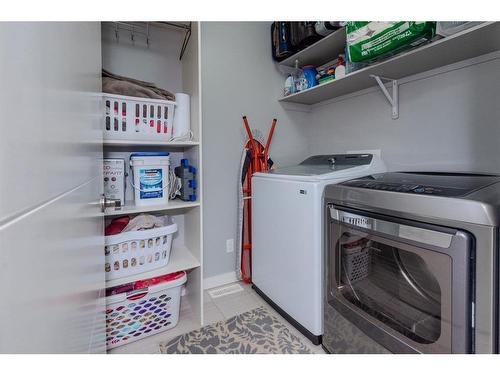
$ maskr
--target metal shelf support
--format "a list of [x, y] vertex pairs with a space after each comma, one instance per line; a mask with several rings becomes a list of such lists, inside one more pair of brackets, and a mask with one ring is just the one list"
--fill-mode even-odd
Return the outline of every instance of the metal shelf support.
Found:
[[[398, 87], [399, 85], [397, 80], [392, 79], [375, 75], [370, 75], [370, 77], [374, 78], [382, 91], [387, 100], [392, 108], [392, 119], [398, 119], [399, 115], [399, 106]], [[383, 82], [383, 81], [387, 81], [392, 83], [392, 95], [390, 95], [388, 91]]]
[[189, 22], [189, 28], [185, 29], [185, 33], [181, 48], [179, 60], [182, 60], [182, 58], [184, 54], [191, 36], [192, 28], [192, 22]]

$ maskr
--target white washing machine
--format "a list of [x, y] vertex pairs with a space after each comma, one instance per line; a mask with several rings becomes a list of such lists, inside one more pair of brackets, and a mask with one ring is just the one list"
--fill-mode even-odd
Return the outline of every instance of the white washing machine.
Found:
[[296, 166], [280, 168], [267, 173], [256, 173], [252, 180], [252, 279], [254, 289], [284, 317], [315, 344], [320, 344], [323, 331], [323, 247], [324, 240], [323, 223], [323, 198], [325, 186], [364, 176], [387, 171], [385, 165], [378, 156], [370, 154], [338, 154], [312, 156]]

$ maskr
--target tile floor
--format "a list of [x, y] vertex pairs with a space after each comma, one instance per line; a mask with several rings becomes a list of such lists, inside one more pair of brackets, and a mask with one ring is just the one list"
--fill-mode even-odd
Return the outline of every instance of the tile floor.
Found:
[[[287, 322], [266, 303], [249, 285], [241, 283], [243, 287], [243, 291], [228, 295], [212, 299], [206, 290], [204, 293], [204, 320], [206, 325], [219, 321], [225, 320], [229, 318], [261, 306], [265, 306], [271, 311], [296, 335], [301, 338], [306, 345], [309, 346], [312, 352], [318, 354], [324, 354], [322, 347], [314, 345], [297, 330]], [[159, 343], [164, 342], [178, 335], [183, 334], [199, 327], [184, 298], [181, 303], [181, 317], [176, 327], [163, 333], [157, 334], [130, 344], [110, 350], [108, 353], [113, 354], [142, 354], [159, 353]]]

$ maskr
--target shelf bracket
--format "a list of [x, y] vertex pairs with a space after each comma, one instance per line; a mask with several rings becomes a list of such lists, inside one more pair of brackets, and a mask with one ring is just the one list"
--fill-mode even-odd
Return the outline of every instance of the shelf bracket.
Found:
[[[399, 109], [398, 84], [398, 80], [383, 77], [375, 75], [370, 75], [370, 77], [374, 78], [382, 91], [387, 100], [392, 108], [392, 119], [398, 119], [399, 115]], [[388, 81], [392, 83], [392, 95], [390, 95], [388, 91], [383, 82], [384, 81]]]
[[181, 61], [184, 54], [191, 36], [192, 30], [192, 22], [189, 22], [188, 26], [185, 30], [185, 33], [181, 48], [179, 59]]

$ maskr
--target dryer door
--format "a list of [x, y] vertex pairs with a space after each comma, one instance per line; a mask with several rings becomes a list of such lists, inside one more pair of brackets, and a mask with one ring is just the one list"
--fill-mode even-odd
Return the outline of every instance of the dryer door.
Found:
[[472, 324], [471, 319], [472, 299], [469, 291], [471, 278], [470, 261], [472, 242], [468, 233], [385, 217], [375, 216], [361, 212], [340, 210], [332, 206], [330, 210], [330, 236], [328, 248], [328, 303], [359, 329], [392, 352], [447, 353], [467, 353], [472, 351], [471, 336]]

